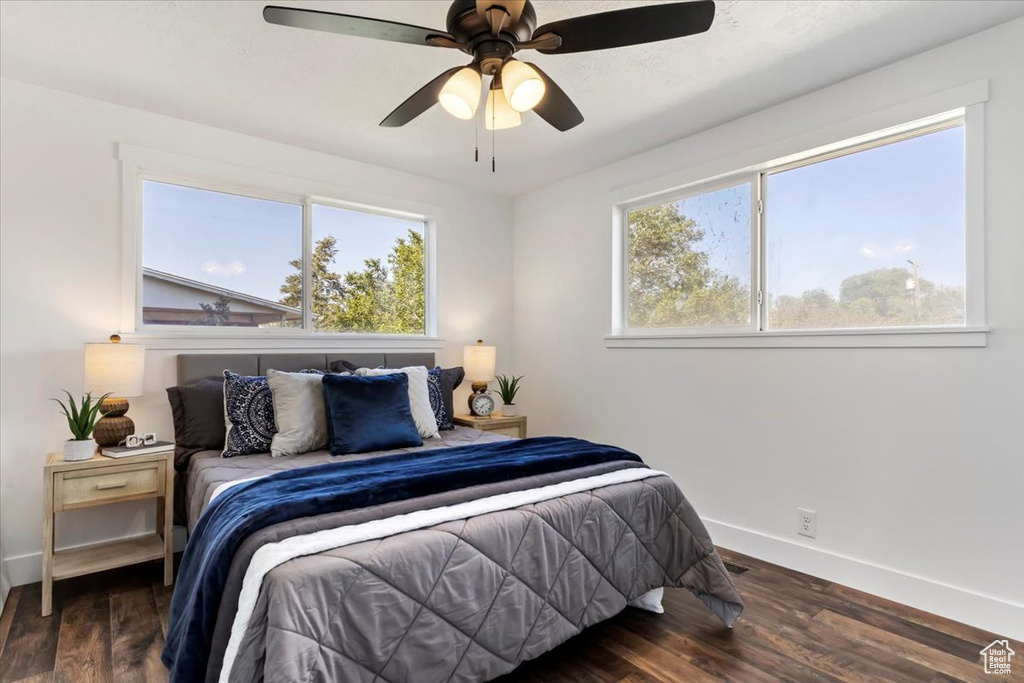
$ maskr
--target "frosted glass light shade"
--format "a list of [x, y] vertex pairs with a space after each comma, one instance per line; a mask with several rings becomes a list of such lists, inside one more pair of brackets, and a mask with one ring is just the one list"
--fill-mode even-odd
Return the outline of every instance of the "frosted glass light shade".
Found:
[[499, 130], [516, 127], [522, 124], [520, 113], [511, 107], [502, 88], [493, 88], [488, 91], [485, 113], [485, 125], [487, 130]]
[[478, 108], [482, 83], [481, 74], [472, 68], [467, 67], [458, 71], [448, 79], [438, 96], [438, 101], [444, 109], [457, 118], [465, 120], [472, 119]]
[[474, 346], [465, 346], [463, 363], [466, 379], [472, 382], [489, 382], [494, 380], [496, 367], [496, 347], [482, 345], [482, 341]]
[[545, 93], [546, 87], [544, 82], [534, 68], [518, 60], [511, 59], [504, 64], [501, 74], [502, 84], [512, 109], [521, 112], [533, 109], [541, 100]]
[[143, 396], [145, 346], [137, 344], [127, 344], [119, 343], [85, 343], [85, 390], [97, 397], [106, 393], [119, 398]]

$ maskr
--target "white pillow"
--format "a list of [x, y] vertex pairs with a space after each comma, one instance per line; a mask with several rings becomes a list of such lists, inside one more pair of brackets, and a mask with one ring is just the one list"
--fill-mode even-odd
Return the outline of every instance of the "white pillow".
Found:
[[266, 375], [272, 396], [275, 422], [277, 431], [272, 438], [270, 448], [272, 457], [295, 455], [326, 448], [328, 441], [328, 429], [326, 409], [323, 394], [322, 374], [310, 373], [291, 373], [268, 369]]
[[399, 369], [389, 369], [379, 368], [375, 369], [361, 368], [356, 371], [357, 376], [378, 376], [390, 374], [403, 373], [409, 377], [409, 396], [412, 415], [420, 436], [424, 438], [437, 437], [439, 433], [437, 422], [430, 404], [428, 385], [428, 371], [426, 367], [420, 366], [412, 366]]

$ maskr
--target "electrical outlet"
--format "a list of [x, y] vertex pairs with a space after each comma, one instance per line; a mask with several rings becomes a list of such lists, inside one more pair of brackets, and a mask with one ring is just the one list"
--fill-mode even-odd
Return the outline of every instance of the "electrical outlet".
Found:
[[817, 533], [817, 513], [808, 509], [798, 508], [798, 521], [797, 534], [805, 536], [815, 538]]

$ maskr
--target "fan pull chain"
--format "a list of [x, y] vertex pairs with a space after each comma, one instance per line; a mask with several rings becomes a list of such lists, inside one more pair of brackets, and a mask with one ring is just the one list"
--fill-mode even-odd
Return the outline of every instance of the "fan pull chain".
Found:
[[496, 155], [495, 148], [495, 127], [496, 105], [492, 107], [492, 125], [491, 129], [492, 135], [492, 173], [496, 173], [496, 163], [495, 159]]
[[474, 121], [474, 147], [475, 145], [474, 154], [474, 161], [479, 163], [479, 139], [478, 141], [479, 134], [479, 130], [478, 125]]

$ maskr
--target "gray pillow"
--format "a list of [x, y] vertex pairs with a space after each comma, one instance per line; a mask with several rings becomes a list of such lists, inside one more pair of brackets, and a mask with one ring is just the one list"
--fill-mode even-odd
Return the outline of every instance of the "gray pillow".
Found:
[[225, 440], [224, 399], [224, 383], [222, 378], [206, 378], [191, 384], [166, 388], [172, 411], [176, 451], [175, 466], [179, 471], [185, 471], [192, 454], [204, 450], [223, 450]]
[[174, 478], [174, 516], [175, 524], [187, 525], [187, 499], [186, 488], [187, 478], [184, 474], [193, 455], [204, 450], [222, 450], [225, 444], [224, 395], [223, 378], [214, 377], [200, 380], [190, 384], [166, 388], [172, 412], [175, 446], [174, 469], [180, 474]]
[[293, 455], [324, 449], [328, 446], [328, 425], [322, 385], [324, 375], [312, 373], [292, 373], [269, 369], [266, 374], [273, 400], [276, 431], [271, 442], [270, 450], [273, 457]]

